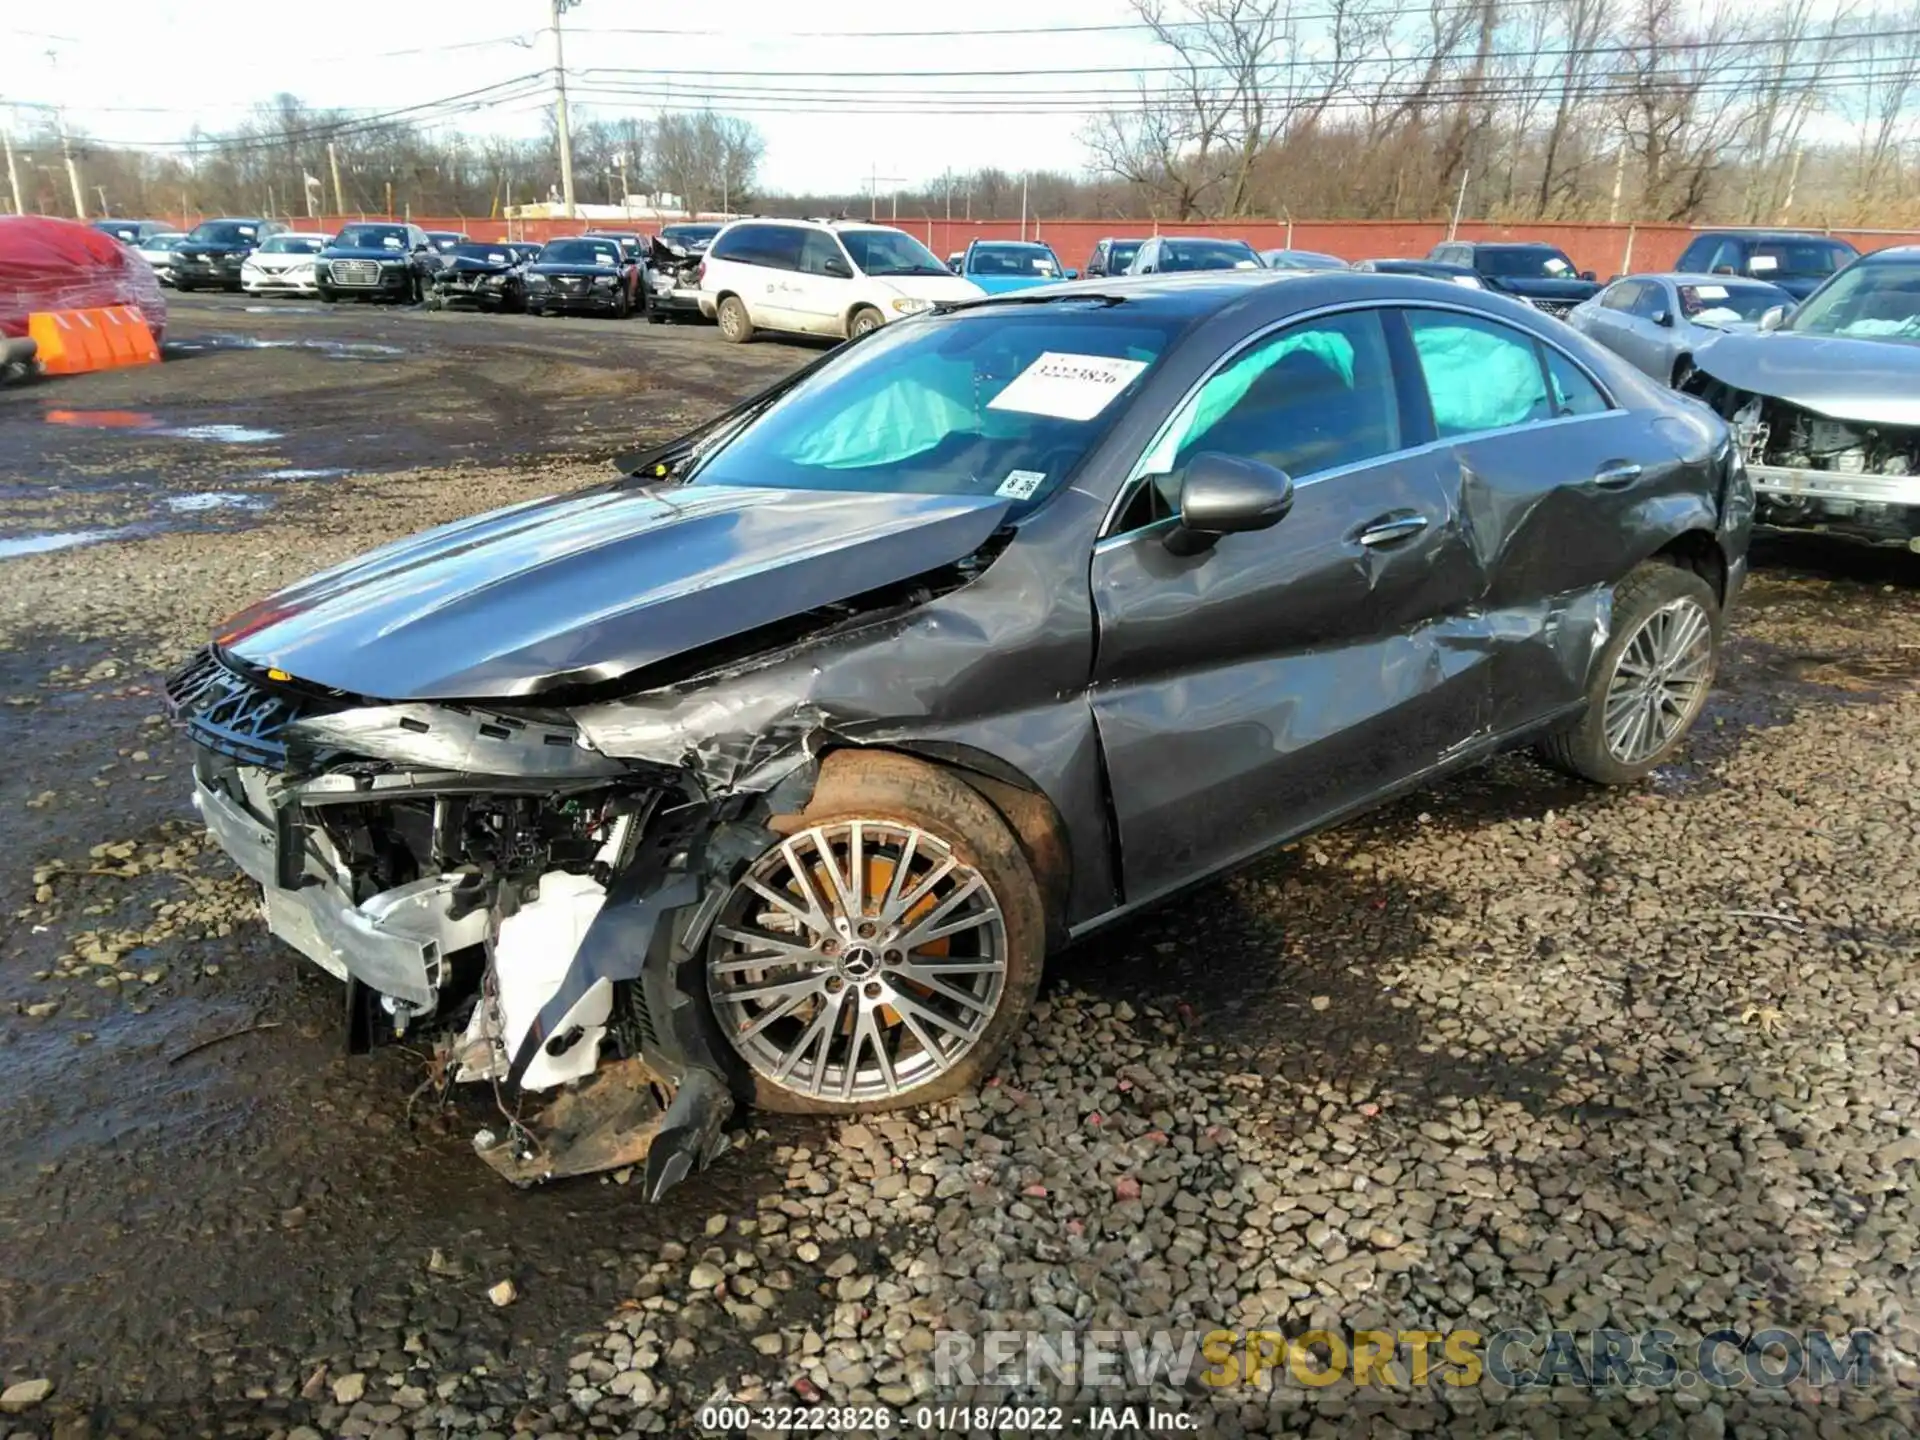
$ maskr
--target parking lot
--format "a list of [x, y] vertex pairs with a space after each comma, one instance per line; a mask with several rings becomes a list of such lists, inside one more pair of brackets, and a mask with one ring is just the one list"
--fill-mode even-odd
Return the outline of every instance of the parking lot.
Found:
[[1590, 791], [1514, 755], [1275, 857], [1060, 956], [1035, 1022], [981, 1095], [863, 1124], [750, 1119], [739, 1149], [652, 1209], [612, 1179], [512, 1192], [470, 1154], [484, 1101], [446, 1115], [409, 1101], [426, 1077], [418, 1052], [342, 1057], [338, 992], [262, 931], [248, 887], [202, 839], [185, 796], [186, 749], [159, 718], [155, 678], [240, 605], [311, 570], [436, 522], [608, 477], [614, 453], [674, 433], [817, 355], [805, 344], [725, 345], [713, 329], [192, 297], [174, 301], [168, 363], [0, 392], [0, 626], [5, 626], [0, 985], [0, 1345], [7, 1381], [47, 1378], [51, 1398], [14, 1424], [34, 1436], [80, 1418], [170, 1436], [230, 1420], [241, 1434], [692, 1433], [705, 1400], [904, 1402], [935, 1330], [1610, 1326], [1870, 1328], [1886, 1371], [1859, 1394], [1670, 1391], [1643, 1406], [1461, 1391], [1454, 1416], [1411, 1392], [1200, 1389], [1170, 1398], [1218, 1434], [1613, 1433], [1813, 1435], [1911, 1434], [1920, 1291], [1913, 1196], [1920, 1146], [1920, 557], [1804, 538], [1763, 540], [1720, 684], [1686, 759], [1640, 790]]

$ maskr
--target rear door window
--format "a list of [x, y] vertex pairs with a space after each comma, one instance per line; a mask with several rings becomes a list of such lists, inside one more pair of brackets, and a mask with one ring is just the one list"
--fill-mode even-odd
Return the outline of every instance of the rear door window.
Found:
[[1499, 323], [1457, 312], [1409, 310], [1406, 314], [1414, 346], [1427, 387], [1438, 437], [1446, 439], [1555, 418], [1559, 411], [1550, 397], [1540, 355], [1532, 336]]
[[1633, 309], [1636, 300], [1645, 287], [1638, 281], [1621, 281], [1608, 288], [1601, 300], [1602, 307], [1610, 310], [1629, 311]]

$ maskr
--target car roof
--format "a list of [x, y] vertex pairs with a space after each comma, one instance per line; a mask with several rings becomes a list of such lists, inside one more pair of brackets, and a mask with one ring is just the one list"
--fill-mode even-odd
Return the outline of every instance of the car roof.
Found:
[[1793, 240], [1823, 240], [1845, 245], [1851, 243], [1841, 238], [1803, 230], [1729, 229], [1709, 229], [1696, 232], [1695, 241], [1704, 238], [1737, 239], [1762, 241]]
[[1561, 327], [1561, 323], [1531, 310], [1516, 310], [1514, 302], [1483, 291], [1462, 288], [1448, 280], [1417, 275], [1336, 270], [1279, 271], [1262, 269], [1186, 272], [1084, 279], [960, 302], [954, 309], [975, 312], [1103, 299], [1119, 301], [1145, 318], [1197, 323], [1231, 311], [1249, 311], [1253, 324], [1264, 324], [1332, 304], [1372, 301], [1388, 304], [1435, 302], [1479, 310], [1510, 323], [1538, 322], [1540, 327]]
[[1886, 247], [1861, 254], [1857, 263], [1888, 260], [1900, 262], [1910, 262], [1920, 260], [1920, 245], [1901, 245]]
[[1751, 276], [1725, 275], [1714, 275], [1701, 272], [1638, 272], [1616, 277], [1615, 283], [1631, 280], [1638, 281], [1663, 281], [1675, 284], [1697, 285], [1701, 283], [1743, 285], [1779, 289], [1773, 282]]
[[1559, 250], [1558, 246], [1546, 241], [1474, 241], [1470, 242], [1442, 242], [1446, 243], [1463, 244], [1474, 250], [1527, 250], [1544, 249]]

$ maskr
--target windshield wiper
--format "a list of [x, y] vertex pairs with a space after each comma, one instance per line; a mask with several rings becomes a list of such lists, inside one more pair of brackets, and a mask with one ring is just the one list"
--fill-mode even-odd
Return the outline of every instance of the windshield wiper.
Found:
[[1106, 292], [1058, 292], [1049, 294], [1042, 288], [936, 303], [933, 313], [948, 313], [959, 309], [1003, 305], [1040, 305], [1086, 303], [1109, 307], [1127, 303], [1128, 296]]

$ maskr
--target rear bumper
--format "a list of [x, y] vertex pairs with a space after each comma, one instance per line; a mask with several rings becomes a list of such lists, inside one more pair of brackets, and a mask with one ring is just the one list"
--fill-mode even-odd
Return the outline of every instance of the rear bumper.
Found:
[[482, 908], [453, 921], [448, 914], [456, 881], [450, 876], [430, 876], [356, 903], [317, 859], [309, 854], [298, 890], [279, 887], [276, 833], [246, 808], [196, 772], [193, 801], [213, 837], [246, 875], [262, 885], [265, 917], [270, 931], [339, 979], [356, 978], [373, 990], [425, 1011], [436, 1006], [443, 958], [451, 952], [484, 942], [489, 913]]

